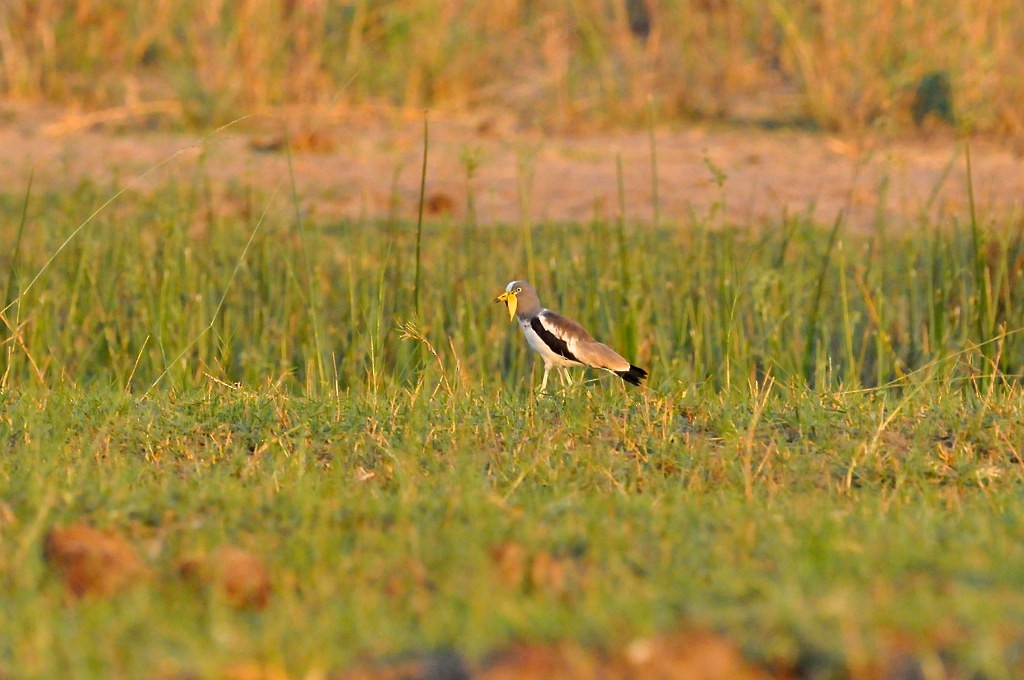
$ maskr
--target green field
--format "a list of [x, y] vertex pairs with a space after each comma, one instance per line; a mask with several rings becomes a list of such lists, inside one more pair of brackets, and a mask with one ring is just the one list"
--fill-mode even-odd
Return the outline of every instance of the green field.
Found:
[[[452, 647], [471, 664], [516, 641], [576, 640], [594, 649], [619, 649], [635, 638], [688, 627], [715, 630], [737, 643], [748, 661], [791, 678], [869, 678], [897, 666], [930, 677], [1011, 678], [1024, 672], [1024, 486], [1023, 302], [1014, 222], [983, 224], [971, 216], [907, 233], [859, 232], [792, 219], [737, 228], [709, 216], [661, 227], [608, 223], [475, 227], [444, 221], [422, 227], [419, 263], [415, 223], [307, 223], [284, 196], [248, 187], [229, 205], [209, 205], [202, 176], [148, 196], [126, 192], [94, 215], [115, 189], [85, 185], [72, 192], [25, 191], [3, 195], [4, 318], [0, 423], [0, 678], [221, 677], [235, 663], [265, 664], [295, 677], [322, 677], [364, 660]], [[537, 396], [540, 366], [493, 297], [513, 277], [531, 278], [548, 306], [571, 314], [652, 373], [648, 388], [628, 389], [612, 376], [598, 376], [561, 394]], [[145, 563], [147, 575], [111, 596], [72, 597], [42, 552], [50, 528], [84, 522], [124, 537]], [[179, 577], [181, 558], [239, 545], [264, 561], [273, 586], [266, 608], [236, 608], [213, 586], [196, 586]]]

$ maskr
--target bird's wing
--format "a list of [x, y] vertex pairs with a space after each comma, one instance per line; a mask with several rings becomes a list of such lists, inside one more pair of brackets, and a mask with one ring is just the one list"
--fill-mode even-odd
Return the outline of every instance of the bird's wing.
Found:
[[630, 363], [609, 347], [595, 340], [579, 323], [548, 310], [544, 310], [531, 321], [531, 327], [554, 352], [568, 359], [593, 367], [616, 371], [629, 370]]

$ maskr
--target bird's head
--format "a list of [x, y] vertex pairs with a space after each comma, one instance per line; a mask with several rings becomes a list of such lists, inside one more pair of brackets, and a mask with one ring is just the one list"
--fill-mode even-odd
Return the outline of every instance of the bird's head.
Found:
[[528, 290], [528, 284], [522, 281], [512, 281], [506, 287], [505, 291], [493, 300], [494, 303], [505, 302], [511, 321], [515, 318], [516, 313], [518, 306], [518, 296], [523, 293], [525, 286]]

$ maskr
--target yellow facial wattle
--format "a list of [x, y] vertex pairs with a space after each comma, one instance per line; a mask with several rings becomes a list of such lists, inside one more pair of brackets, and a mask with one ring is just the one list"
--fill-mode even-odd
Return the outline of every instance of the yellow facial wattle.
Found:
[[508, 293], [506, 301], [506, 304], [509, 312], [510, 320], [513, 320], [515, 317], [517, 306], [517, 296], [513, 293]]

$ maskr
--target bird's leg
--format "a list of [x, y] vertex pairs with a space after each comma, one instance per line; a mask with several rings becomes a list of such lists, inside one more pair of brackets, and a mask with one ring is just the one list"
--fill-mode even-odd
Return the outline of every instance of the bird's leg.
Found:
[[561, 380], [563, 387], [570, 387], [574, 384], [570, 375], [569, 376], [568, 368], [564, 367], [560, 367], [560, 374]]
[[538, 391], [542, 393], [545, 391], [550, 369], [550, 367], [545, 363], [543, 379]]

